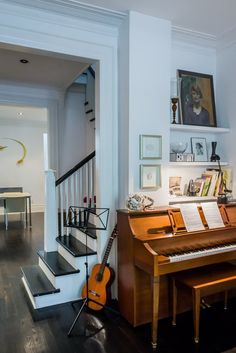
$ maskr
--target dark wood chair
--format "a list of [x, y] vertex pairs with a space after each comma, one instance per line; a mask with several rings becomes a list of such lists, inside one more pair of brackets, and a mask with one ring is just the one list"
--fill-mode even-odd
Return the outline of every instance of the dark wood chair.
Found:
[[171, 276], [172, 280], [173, 300], [173, 325], [176, 325], [177, 302], [178, 290], [182, 285], [192, 292], [193, 310], [194, 334], [194, 339], [195, 343], [199, 343], [199, 332], [200, 314], [200, 310], [201, 298], [205, 297], [209, 295], [221, 292], [224, 292], [225, 294], [224, 308], [227, 309], [227, 291], [231, 289], [236, 287], [236, 268], [233, 264], [227, 263], [222, 263], [214, 265], [208, 266], [195, 269], [184, 271], [176, 273]]

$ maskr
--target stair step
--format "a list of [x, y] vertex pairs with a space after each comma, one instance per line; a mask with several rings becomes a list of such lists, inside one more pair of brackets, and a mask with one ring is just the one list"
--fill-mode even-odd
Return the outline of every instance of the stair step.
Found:
[[56, 251], [53, 252], [39, 251], [37, 253], [42, 260], [49, 269], [53, 274], [55, 276], [60, 276], [73, 274], [81, 272], [80, 271], [80, 270], [73, 267]]
[[94, 239], [97, 239], [95, 225], [94, 225], [90, 223], [87, 224], [88, 228], [84, 228], [79, 225], [79, 223], [68, 223], [64, 226], [67, 227], [69, 227], [78, 229], [82, 232], [86, 234], [90, 237]]
[[21, 267], [21, 270], [23, 274], [24, 278], [33, 297], [35, 297], [49, 294], [58, 293], [60, 292], [60, 289], [56, 289], [51, 283], [46, 276], [40, 267], [41, 266], [35, 265], [31, 265], [33, 266], [27, 266]]
[[96, 255], [96, 252], [88, 247], [73, 236], [71, 235], [67, 236], [61, 236], [56, 238], [57, 242], [63, 246], [69, 253], [75, 257], [80, 257], [88, 255]]

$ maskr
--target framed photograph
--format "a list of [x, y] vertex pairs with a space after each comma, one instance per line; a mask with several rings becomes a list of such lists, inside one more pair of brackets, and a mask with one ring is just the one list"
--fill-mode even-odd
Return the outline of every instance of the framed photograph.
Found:
[[192, 152], [194, 155], [194, 160], [203, 162], [208, 161], [207, 148], [206, 139], [204, 138], [192, 137], [191, 140]]
[[157, 189], [161, 187], [161, 165], [140, 165], [140, 188], [143, 189]]
[[178, 70], [178, 75], [181, 83], [180, 96], [180, 102], [181, 120], [182, 124], [204, 126], [212, 127], [216, 127], [216, 122], [215, 101], [214, 97], [213, 76], [211, 75], [181, 70]]
[[161, 159], [162, 157], [162, 137], [158, 135], [140, 135], [140, 159]]

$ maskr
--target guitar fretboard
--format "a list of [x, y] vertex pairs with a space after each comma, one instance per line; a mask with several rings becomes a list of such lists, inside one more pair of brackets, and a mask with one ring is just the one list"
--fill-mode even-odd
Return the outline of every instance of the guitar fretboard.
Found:
[[113, 242], [113, 241], [117, 235], [117, 227], [116, 225], [110, 237], [105, 253], [99, 270], [99, 275], [102, 276], [103, 276], [103, 273], [108, 259]]

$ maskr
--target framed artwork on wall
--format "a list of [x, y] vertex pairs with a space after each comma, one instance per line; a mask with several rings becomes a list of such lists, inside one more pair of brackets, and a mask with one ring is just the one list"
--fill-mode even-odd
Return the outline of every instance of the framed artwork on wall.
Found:
[[140, 135], [140, 159], [161, 159], [162, 157], [162, 136], [156, 135]]
[[140, 165], [140, 188], [143, 189], [157, 189], [161, 187], [161, 165]]
[[215, 101], [214, 96], [213, 77], [212, 75], [193, 72], [186, 71], [182, 70], [178, 70], [178, 75], [181, 83], [180, 96], [181, 116], [182, 114], [181, 121], [183, 124], [213, 127], [216, 127], [216, 122]]
[[206, 140], [205, 138], [192, 137], [191, 140], [192, 152], [194, 155], [194, 159], [195, 161], [204, 162], [208, 161], [207, 147]]

